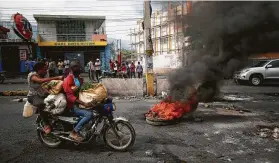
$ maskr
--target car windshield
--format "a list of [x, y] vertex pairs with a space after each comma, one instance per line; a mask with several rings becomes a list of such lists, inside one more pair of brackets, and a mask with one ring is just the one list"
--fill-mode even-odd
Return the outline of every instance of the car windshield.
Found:
[[268, 62], [270, 61], [261, 61], [252, 66], [253, 67], [262, 67]]

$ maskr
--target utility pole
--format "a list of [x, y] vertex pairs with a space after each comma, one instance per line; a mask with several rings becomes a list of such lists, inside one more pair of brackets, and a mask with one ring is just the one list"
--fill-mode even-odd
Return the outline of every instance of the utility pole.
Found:
[[147, 0], [145, 0], [144, 3], [144, 28], [146, 44], [145, 45], [145, 65], [146, 81], [147, 95], [150, 96], [154, 96], [154, 81], [153, 62], [153, 46], [151, 36], [151, 15], [152, 13], [151, 2]]
[[119, 51], [119, 46], [118, 41], [120, 40], [115, 40], [117, 41], [116, 50], [116, 56], [115, 60], [118, 60], [118, 54], [119, 56], [118, 49]]
[[121, 61], [122, 62], [121, 49], [122, 48], [121, 45], [121, 38], [120, 40], [120, 44], [119, 57], [120, 62], [122, 65]]

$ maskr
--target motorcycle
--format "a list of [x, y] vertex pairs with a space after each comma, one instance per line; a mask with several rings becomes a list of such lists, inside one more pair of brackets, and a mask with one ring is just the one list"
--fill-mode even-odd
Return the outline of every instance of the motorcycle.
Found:
[[[112, 114], [116, 109], [114, 102], [112, 110], [104, 109], [105, 102], [98, 105], [92, 110], [94, 118], [84, 125], [79, 134], [84, 138], [81, 142], [76, 141], [69, 137], [70, 134], [74, 127], [79, 121], [82, 117], [76, 117], [68, 113], [56, 116], [49, 114], [48, 118], [51, 126], [52, 126], [52, 132], [46, 135], [43, 129], [44, 124], [39, 115], [36, 120], [37, 126], [37, 132], [38, 138], [42, 144], [46, 145], [47, 147], [54, 148], [60, 147], [63, 143], [67, 142], [71, 142], [77, 145], [90, 143], [92, 141], [102, 137], [106, 145], [115, 150], [120, 151], [125, 151], [132, 147], [135, 141], [136, 134], [134, 129], [127, 119], [120, 117], [115, 119]], [[127, 133], [123, 132], [123, 128], [126, 128]]]

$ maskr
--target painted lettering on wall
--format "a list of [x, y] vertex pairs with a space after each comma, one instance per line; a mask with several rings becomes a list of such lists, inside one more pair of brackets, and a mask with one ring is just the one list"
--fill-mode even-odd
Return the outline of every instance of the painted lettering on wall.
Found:
[[56, 42], [55, 41], [54, 46], [93, 46], [96, 44], [93, 42]]

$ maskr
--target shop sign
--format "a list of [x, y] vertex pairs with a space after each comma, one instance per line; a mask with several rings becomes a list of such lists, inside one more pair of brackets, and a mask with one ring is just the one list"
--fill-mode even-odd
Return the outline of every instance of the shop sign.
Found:
[[14, 30], [17, 36], [24, 40], [29, 41], [32, 39], [33, 32], [32, 31], [32, 27], [29, 21], [22, 15], [18, 13], [17, 13], [12, 16], [13, 27], [13, 31]]
[[88, 42], [38, 42], [38, 45], [41, 46], [106, 46], [107, 44], [107, 42], [105, 41], [101, 41], [95, 42], [92, 41]]
[[27, 54], [26, 50], [19, 50], [20, 60], [26, 60], [27, 58]]
[[96, 44], [93, 42], [57, 42], [53, 44], [56, 46], [93, 46]]

